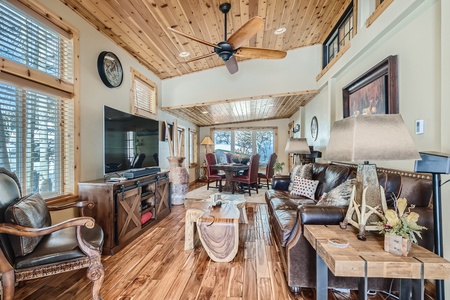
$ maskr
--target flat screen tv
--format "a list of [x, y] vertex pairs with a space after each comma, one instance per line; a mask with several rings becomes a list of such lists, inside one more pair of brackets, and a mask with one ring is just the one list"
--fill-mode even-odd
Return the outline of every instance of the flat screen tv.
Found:
[[159, 165], [159, 121], [131, 114], [105, 106], [104, 107], [104, 173], [106, 174], [114, 172], [119, 173], [126, 170], [157, 166]]

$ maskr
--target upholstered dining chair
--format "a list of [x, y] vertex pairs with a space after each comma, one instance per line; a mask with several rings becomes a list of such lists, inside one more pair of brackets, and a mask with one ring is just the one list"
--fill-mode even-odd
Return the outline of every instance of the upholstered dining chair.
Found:
[[211, 169], [211, 165], [216, 165], [216, 157], [214, 153], [207, 153], [205, 156], [207, 168], [207, 190], [209, 190], [210, 186], [210, 182], [214, 182], [216, 183], [215, 187], [219, 189], [220, 193], [222, 190], [222, 179], [226, 178], [225, 177], [225, 174], [220, 174], [219, 175], [218, 170], [215, 170]]
[[[101, 260], [101, 251], [103, 243], [103, 232], [100, 226], [96, 225], [94, 218], [84, 217], [83, 207], [93, 207], [93, 202], [80, 201], [56, 207], [47, 206], [45, 202], [39, 194], [33, 194], [22, 196], [21, 186], [16, 175], [4, 168], [0, 168], [0, 263], [2, 300], [14, 300], [16, 283], [71, 271], [87, 267], [87, 277], [92, 281], [92, 300], [102, 300], [99, 294], [104, 278], [104, 270]], [[67, 220], [55, 225], [51, 224], [50, 210], [58, 210], [67, 208], [79, 208], [81, 216]]]
[[266, 179], [267, 189], [269, 189], [269, 183], [274, 174], [274, 170], [273, 168], [275, 163], [277, 159], [277, 155], [275, 152], [270, 155], [269, 160], [267, 164], [265, 172], [259, 172], [258, 175], [258, 184], [261, 185], [261, 179]]
[[258, 172], [259, 166], [260, 154], [254, 154], [250, 159], [249, 169], [247, 174], [239, 175], [234, 176], [232, 179], [232, 192], [234, 195], [236, 183], [237, 184], [242, 184], [242, 186], [244, 186], [248, 187], [249, 196], [251, 196], [251, 190], [253, 185], [255, 189], [257, 194], [258, 194]]

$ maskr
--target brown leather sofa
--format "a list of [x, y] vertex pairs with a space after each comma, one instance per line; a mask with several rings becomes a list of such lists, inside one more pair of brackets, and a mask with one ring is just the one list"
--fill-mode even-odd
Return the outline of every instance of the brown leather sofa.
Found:
[[[322, 206], [316, 205], [317, 201], [299, 197], [291, 196], [288, 190], [290, 176], [274, 176], [272, 189], [266, 192], [265, 197], [269, 211], [271, 228], [279, 250], [287, 284], [295, 293], [302, 287], [316, 287], [316, 261], [315, 252], [303, 234], [303, 226], [307, 224], [337, 225], [344, 219], [347, 209], [346, 207], [332, 206]], [[377, 168], [379, 181], [385, 190], [388, 206], [392, 206], [393, 194], [398, 198], [403, 197], [407, 199], [409, 204], [415, 204], [414, 211], [420, 214], [419, 224], [429, 228], [421, 234], [424, 239], [419, 240], [420, 245], [432, 251], [434, 243], [434, 235], [432, 203], [432, 183], [430, 175], [389, 169]], [[319, 199], [323, 194], [328, 192], [342, 183], [356, 176], [356, 165], [333, 163], [328, 164], [314, 163], [312, 179], [320, 181], [315, 194], [315, 199]], [[329, 288], [357, 289], [358, 282], [356, 278], [335, 277], [329, 272]], [[391, 279], [369, 279], [369, 288], [373, 290], [387, 290], [391, 288]]]

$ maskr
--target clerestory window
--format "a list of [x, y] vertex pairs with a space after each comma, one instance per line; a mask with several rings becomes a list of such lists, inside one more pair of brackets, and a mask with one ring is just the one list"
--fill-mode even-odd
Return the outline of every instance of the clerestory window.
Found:
[[354, 20], [352, 4], [347, 10], [342, 19], [338, 23], [338, 24], [328, 37], [323, 45], [323, 67], [324, 69], [346, 44], [347, 45], [353, 36], [353, 32]]

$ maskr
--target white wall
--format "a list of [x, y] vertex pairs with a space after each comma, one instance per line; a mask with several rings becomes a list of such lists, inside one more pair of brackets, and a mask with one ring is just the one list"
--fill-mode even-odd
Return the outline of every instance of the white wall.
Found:
[[[319, 82], [322, 87], [319, 95], [305, 107], [305, 114], [316, 114], [318, 107], [330, 109], [330, 117], [323, 122], [330, 122], [324, 125], [329, 129], [334, 121], [343, 118], [342, 89], [356, 78], [390, 55], [397, 55], [398, 69], [398, 80], [399, 110], [418, 149], [423, 150], [440, 149], [440, 118], [439, 114], [440, 102], [440, 69], [439, 65], [440, 39], [440, 28], [439, 5], [438, 1], [425, 1], [420, 5], [416, 2], [398, 0], [394, 2], [369, 28], [361, 28], [358, 33], [351, 42], [351, 47], [339, 60], [335, 67], [331, 68]], [[377, 162], [378, 165], [403, 169], [413, 170], [413, 161], [391, 162]], [[421, 135], [414, 135], [415, 119], [423, 119], [425, 123], [425, 133]], [[403, 13], [405, 9], [412, 12], [408, 14]], [[374, 31], [371, 26], [378, 27]]]
[[[106, 105], [126, 112], [130, 112], [130, 99], [131, 81], [130, 68], [134, 68], [153, 82], [158, 86], [158, 101], [160, 108], [163, 103], [164, 93], [161, 80], [146, 68], [139, 63], [129, 54], [82, 19], [60, 1], [52, 1], [50, 9], [75, 27], [80, 31], [80, 111], [81, 149], [81, 181], [103, 178], [103, 106]], [[124, 77], [122, 85], [118, 88], [110, 89], [103, 84], [97, 72], [97, 58], [100, 53], [105, 50], [114, 52], [120, 60], [124, 71]], [[160, 166], [164, 168], [168, 167], [168, 161], [164, 158], [168, 156], [168, 146], [166, 142], [160, 142]], [[158, 115], [158, 120], [166, 120], [173, 121], [173, 117], [160, 111]], [[178, 125], [187, 128], [197, 128], [192, 124], [179, 119]], [[49, 5], [48, 1], [40, 0], [45, 5]], [[193, 173], [190, 178], [195, 178]]]
[[316, 45], [295, 50], [289, 51], [285, 59], [279, 60], [268, 60], [258, 59], [239, 62], [239, 71], [233, 75], [229, 74], [225, 66], [191, 74], [164, 80], [163, 82], [164, 96], [164, 106], [174, 106], [221, 100], [291, 92], [301, 91], [314, 89], [316, 85], [314, 76], [320, 71], [320, 46]]

